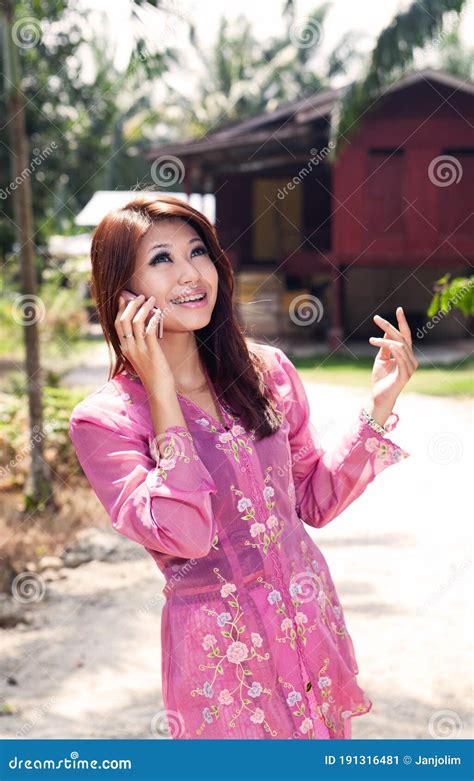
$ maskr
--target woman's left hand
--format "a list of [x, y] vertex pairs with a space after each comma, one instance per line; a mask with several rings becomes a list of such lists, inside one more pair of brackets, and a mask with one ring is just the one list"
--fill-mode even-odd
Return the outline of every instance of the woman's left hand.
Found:
[[385, 332], [383, 337], [370, 337], [369, 341], [375, 346], [380, 345], [380, 349], [375, 358], [372, 374], [372, 385], [371, 396], [374, 407], [386, 410], [391, 410], [398, 396], [418, 366], [418, 362], [413, 353], [411, 332], [404, 314], [403, 309], [399, 306], [396, 311], [399, 329], [377, 314], [373, 319]]

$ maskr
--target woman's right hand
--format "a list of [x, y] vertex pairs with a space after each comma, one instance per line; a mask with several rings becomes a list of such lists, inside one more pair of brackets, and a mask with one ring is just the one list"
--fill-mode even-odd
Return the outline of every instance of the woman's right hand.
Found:
[[[175, 381], [168, 362], [158, 340], [157, 329], [162, 312], [158, 309], [146, 326], [146, 321], [155, 304], [154, 295], [145, 300], [145, 296], [141, 295], [127, 303], [121, 293], [119, 300], [119, 306], [116, 318], [114, 322], [123, 354], [133, 367], [147, 390], [157, 389], [175, 391]], [[126, 339], [123, 334], [134, 334]]]

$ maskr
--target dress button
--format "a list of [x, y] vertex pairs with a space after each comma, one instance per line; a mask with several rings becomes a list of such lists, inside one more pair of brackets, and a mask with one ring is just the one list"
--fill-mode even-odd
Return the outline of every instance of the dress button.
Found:
[[312, 685], [311, 681], [308, 681], [305, 685], [305, 691], [307, 692], [311, 690], [312, 689]]

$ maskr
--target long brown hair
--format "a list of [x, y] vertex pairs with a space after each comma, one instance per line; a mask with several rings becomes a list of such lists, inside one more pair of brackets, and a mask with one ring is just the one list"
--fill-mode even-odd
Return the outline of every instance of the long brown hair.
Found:
[[92, 269], [91, 292], [108, 347], [116, 354], [109, 369], [109, 381], [125, 369], [133, 372], [133, 367], [122, 353], [115, 326], [120, 294], [132, 277], [139, 242], [153, 223], [165, 218], [176, 218], [184, 220], [194, 228], [206, 246], [218, 273], [218, 293], [210, 321], [206, 326], [195, 331], [198, 352], [220, 399], [243, 423], [248, 430], [254, 429], [257, 440], [270, 435], [280, 427], [281, 419], [273, 404], [274, 400], [265, 378], [266, 366], [258, 344], [248, 344], [233, 309], [234, 277], [231, 263], [220, 246], [215, 229], [203, 214], [178, 198], [161, 193], [155, 195], [138, 195], [123, 207], [108, 213], [98, 225], [93, 235], [91, 253]]

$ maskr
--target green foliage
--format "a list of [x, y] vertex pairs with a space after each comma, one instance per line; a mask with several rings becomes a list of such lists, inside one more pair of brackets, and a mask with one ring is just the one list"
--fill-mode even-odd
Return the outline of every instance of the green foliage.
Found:
[[460, 13], [465, 5], [467, 0], [414, 0], [406, 10], [398, 13], [391, 22], [380, 34], [371, 55], [371, 59], [363, 79], [348, 85], [342, 98], [338, 117], [333, 129], [333, 139], [335, 143], [335, 157], [356, 130], [359, 123], [376, 99], [380, 97], [384, 89], [399, 79], [412, 64], [415, 52], [422, 49], [442, 30], [444, 16], [450, 12]]
[[[139, 111], [148, 108], [153, 80], [164, 72], [174, 57], [166, 46], [155, 51], [146, 46], [140, 31], [140, 20], [135, 23], [135, 50], [125, 71], [120, 74], [112, 63], [116, 47], [94, 30], [92, 36], [75, 4], [57, 0], [17, 0], [15, 7], [15, 20], [26, 20], [38, 39], [35, 45], [18, 48], [21, 71], [21, 90], [25, 97], [26, 129], [30, 160], [34, 157], [34, 150], [53, 150], [30, 175], [34, 208], [34, 237], [36, 244], [45, 244], [48, 236], [54, 233], [73, 233], [75, 229], [74, 218], [97, 189], [130, 188], [148, 171], [147, 163], [138, 151], [142, 135], [129, 140], [126, 136], [126, 122]], [[10, 194], [2, 203], [0, 215], [0, 251], [10, 249], [12, 238], [13, 199]], [[5, 187], [11, 178], [9, 155], [10, 141], [8, 123], [3, 123], [0, 129], [0, 170], [5, 172]], [[5, 93], [8, 83], [0, 72], [0, 114], [5, 117], [6, 109]], [[93, 75], [85, 73], [84, 60], [90, 64]], [[136, 4], [131, 2], [131, 18]], [[146, 5], [135, 0], [138, 7]], [[157, 1], [147, 5], [158, 6]]]
[[452, 275], [448, 273], [436, 281], [434, 288], [435, 292], [426, 314], [431, 317], [440, 312], [447, 313], [454, 307], [467, 316], [474, 316], [474, 276], [469, 277], [458, 277], [451, 280], [448, 278]]
[[190, 32], [190, 56], [194, 56], [197, 67], [203, 69], [195, 93], [190, 97], [173, 92], [163, 106], [163, 121], [174, 131], [173, 138], [194, 137], [276, 108], [283, 103], [299, 99], [329, 85], [329, 79], [335, 74], [344, 72], [350, 61], [359, 56], [355, 50], [356, 36], [346, 35], [330, 55], [326, 64], [319, 68], [314, 67], [314, 58], [321, 50], [326, 16], [330, 3], [323, 3], [303, 17], [295, 14], [294, 3], [284, 0], [282, 14], [287, 27], [282, 34], [262, 40], [255, 36], [249, 20], [242, 14], [232, 21], [221, 17], [216, 38], [208, 52], [201, 44], [193, 27]]
[[29, 473], [31, 451], [35, 444], [35, 438], [42, 437], [44, 444], [44, 457], [51, 468], [53, 479], [66, 480], [78, 467], [76, 456], [68, 432], [69, 419], [73, 408], [84, 396], [81, 391], [44, 386], [44, 407], [43, 411], [44, 431], [40, 433], [35, 433], [30, 440], [28, 413], [28, 404], [25, 387], [22, 385], [12, 389], [13, 393], [0, 393], [0, 485], [2, 489], [13, 487], [24, 487]]
[[[45, 346], [54, 346], [59, 357], [70, 352], [71, 348], [81, 337], [84, 327], [88, 322], [88, 316], [85, 306], [81, 284], [72, 282], [71, 287], [67, 286], [71, 281], [58, 268], [43, 273], [48, 279], [38, 288], [40, 343]], [[0, 327], [2, 335], [2, 353], [18, 353], [18, 346], [23, 344], [23, 338], [21, 316], [21, 308], [18, 304], [21, 294], [16, 290], [11, 288], [0, 298]], [[25, 319], [28, 323], [28, 308], [25, 304]]]
[[444, 70], [460, 78], [474, 80], [474, 47], [468, 48], [461, 42], [458, 29], [455, 28], [445, 35], [440, 42], [439, 49], [439, 57], [440, 67]]

